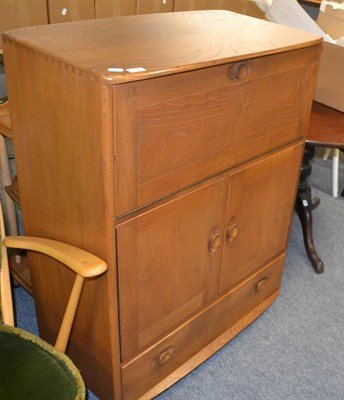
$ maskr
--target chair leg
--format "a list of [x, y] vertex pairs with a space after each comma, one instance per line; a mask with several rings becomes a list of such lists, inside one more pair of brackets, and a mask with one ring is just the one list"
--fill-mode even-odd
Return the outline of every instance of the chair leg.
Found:
[[[7, 325], [14, 326], [14, 318], [13, 305], [12, 294], [11, 290], [10, 277], [7, 253], [6, 249], [2, 243], [0, 243], [2, 255], [0, 273], [0, 294], [1, 292], [0, 300], [0, 304], [1, 312], [3, 323]], [[0, 205], [0, 225], [1, 237], [4, 238], [5, 237], [5, 233], [1, 202]], [[0, 320], [0, 325], [2, 322]]]
[[[12, 178], [11, 176], [5, 138], [0, 134], [0, 157], [1, 169], [2, 187], [4, 195], [6, 207], [9, 226], [10, 235], [16, 236], [18, 235], [17, 220], [15, 206], [14, 202], [5, 191], [5, 187], [12, 184]], [[17, 263], [20, 263], [20, 255], [15, 257]]]
[[[2, 183], [3, 189], [7, 186], [11, 185], [12, 181], [8, 159], [8, 156], [6, 146], [5, 138], [2, 136], [0, 136], [0, 157], [1, 165]], [[13, 201], [8, 195], [5, 190], [4, 193], [9, 223], [10, 235], [18, 235], [17, 225], [16, 220], [15, 206]]]
[[330, 155], [332, 149], [330, 148], [326, 148], [322, 158], [323, 160], [327, 160]]
[[338, 193], [339, 167], [339, 149], [334, 149], [333, 152], [333, 164], [332, 177], [333, 197], [337, 198], [338, 197]]

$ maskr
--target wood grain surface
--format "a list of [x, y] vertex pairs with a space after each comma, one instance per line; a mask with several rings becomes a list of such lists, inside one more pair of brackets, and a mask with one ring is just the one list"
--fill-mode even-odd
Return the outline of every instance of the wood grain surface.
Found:
[[[182, 324], [175, 330], [139, 355], [123, 365], [123, 395], [125, 400], [131, 400], [139, 398], [148, 388], [153, 386], [162, 380], [191, 357], [215, 339], [230, 326], [235, 323], [279, 289], [283, 270], [284, 254], [272, 263], [267, 264], [263, 269], [246, 280], [234, 290], [228, 292], [223, 296]], [[266, 279], [266, 285], [263, 290], [257, 291], [256, 286], [262, 279]], [[166, 351], [172, 354], [168, 360], [161, 360], [160, 356]]]
[[[135, 399], [156, 387], [164, 388], [176, 369], [180, 377], [198, 363], [192, 357], [209, 357], [219, 346], [266, 308], [279, 289], [303, 142], [308, 125], [322, 40], [314, 35], [225, 11], [199, 11], [156, 14], [75, 22], [19, 30], [5, 34], [4, 49], [12, 129], [24, 226], [26, 234], [62, 241], [81, 248], [105, 260], [109, 269], [104, 276], [85, 284], [72, 333], [68, 353], [80, 369], [87, 384], [102, 400]], [[45, 256], [29, 254], [39, 326], [43, 337], [53, 342], [72, 283], [72, 275]], [[228, 240], [239, 243], [239, 249], [232, 250]]]
[[[50, 56], [65, 63], [66, 67], [71, 68], [76, 72], [90, 74], [103, 79], [105, 83], [110, 84], [132, 81], [231, 62], [244, 58], [256, 57], [295, 49], [321, 43], [322, 38], [313, 34], [226, 11], [207, 11], [185, 12], [123, 17], [116, 19], [112, 18], [26, 28], [5, 34], [4, 40], [13, 40], [34, 49], [46, 57]], [[110, 72], [108, 68], [116, 68], [118, 72]], [[144, 69], [136, 72], [136, 68]]]
[[116, 200], [118, 216], [225, 170], [253, 157], [306, 136], [310, 108], [304, 106], [312, 101], [314, 89], [314, 80], [320, 48], [315, 47], [244, 61], [249, 68], [247, 76], [232, 80], [229, 73], [241, 63], [234, 63], [122, 85], [114, 85], [114, 112], [118, 133], [115, 140], [116, 170]]
[[344, 149], [344, 113], [340, 111], [316, 102], [313, 102], [308, 131], [307, 136], [307, 143], [313, 144], [318, 146], [338, 148]]

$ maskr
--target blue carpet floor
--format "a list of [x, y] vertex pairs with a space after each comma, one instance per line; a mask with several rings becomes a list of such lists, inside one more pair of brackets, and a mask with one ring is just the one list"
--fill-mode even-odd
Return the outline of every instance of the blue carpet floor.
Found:
[[[313, 211], [314, 237], [317, 249], [325, 264], [325, 272], [320, 275], [315, 274], [305, 252], [299, 220], [295, 216], [289, 242], [281, 294], [272, 306], [242, 333], [211, 358], [179, 382], [159, 396], [158, 400], [333, 400], [344, 400], [344, 240], [344, 198], [335, 199], [321, 190], [313, 189], [313, 194], [321, 198], [321, 205]], [[19, 287], [15, 292], [18, 325], [33, 332], [37, 331], [32, 297]], [[89, 391], [89, 400], [98, 399], [93, 393]]]

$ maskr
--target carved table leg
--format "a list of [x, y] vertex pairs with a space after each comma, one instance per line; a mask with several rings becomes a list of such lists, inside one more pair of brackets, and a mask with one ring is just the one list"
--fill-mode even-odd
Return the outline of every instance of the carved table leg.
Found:
[[318, 206], [320, 202], [319, 197], [312, 200], [311, 189], [308, 183], [312, 168], [310, 162], [314, 156], [314, 147], [310, 145], [306, 145], [303, 158], [299, 183], [295, 207], [301, 223], [306, 251], [311, 262], [316, 272], [321, 274], [324, 270], [324, 265], [317, 253], [314, 246], [312, 229], [312, 210]]

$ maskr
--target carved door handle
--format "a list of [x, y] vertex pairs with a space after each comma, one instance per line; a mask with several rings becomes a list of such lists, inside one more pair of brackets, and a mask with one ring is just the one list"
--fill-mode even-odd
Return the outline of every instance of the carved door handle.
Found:
[[239, 232], [239, 228], [238, 224], [231, 225], [233, 226], [228, 227], [227, 232], [227, 240], [232, 240], [236, 238]]
[[238, 236], [239, 232], [239, 225], [235, 217], [234, 217], [232, 218], [231, 218], [228, 224], [226, 231], [226, 238], [229, 242], [233, 240]]
[[210, 253], [214, 253], [219, 247], [221, 244], [221, 238], [220, 229], [219, 227], [215, 227], [211, 230], [208, 243], [208, 249]]

